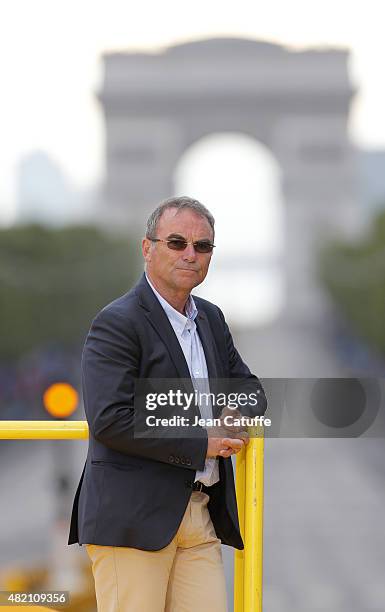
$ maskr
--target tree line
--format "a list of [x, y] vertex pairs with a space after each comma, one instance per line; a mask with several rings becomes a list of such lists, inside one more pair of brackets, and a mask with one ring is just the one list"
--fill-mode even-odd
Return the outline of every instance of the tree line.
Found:
[[0, 229], [0, 360], [13, 360], [36, 347], [55, 346], [69, 351], [82, 345], [93, 317], [105, 305], [128, 290], [134, 283], [141, 271], [140, 246], [137, 239], [112, 236], [93, 226], [74, 226], [52, 228], [32, 224]]

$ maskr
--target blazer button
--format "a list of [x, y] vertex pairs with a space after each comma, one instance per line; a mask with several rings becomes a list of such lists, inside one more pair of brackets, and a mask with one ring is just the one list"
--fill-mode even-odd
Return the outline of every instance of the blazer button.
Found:
[[182, 465], [186, 465], [186, 460], [183, 458], [181, 458], [180, 462]]
[[190, 466], [192, 465], [192, 461], [190, 459], [186, 459], [186, 465]]
[[175, 463], [178, 464], [180, 463], [180, 458], [179, 457], [175, 457]]
[[175, 458], [173, 455], [170, 455], [169, 458], [169, 462], [172, 463], [174, 462]]

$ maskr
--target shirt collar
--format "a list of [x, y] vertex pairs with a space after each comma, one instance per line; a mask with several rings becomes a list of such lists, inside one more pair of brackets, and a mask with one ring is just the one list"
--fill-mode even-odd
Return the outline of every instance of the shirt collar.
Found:
[[198, 313], [197, 307], [193, 298], [190, 293], [185, 306], [185, 315], [176, 310], [172, 305], [168, 303], [154, 287], [145, 272], [146, 279], [149, 285], [158, 299], [169, 319], [176, 333], [180, 334], [181, 336], [189, 321], [194, 321]]

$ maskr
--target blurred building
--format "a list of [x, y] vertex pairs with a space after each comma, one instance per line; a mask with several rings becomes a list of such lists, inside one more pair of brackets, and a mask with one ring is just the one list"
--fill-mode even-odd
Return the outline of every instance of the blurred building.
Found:
[[[214, 132], [238, 132], [252, 137], [270, 150], [281, 168], [281, 189], [285, 207], [284, 248], [281, 262], [284, 281], [284, 305], [281, 316], [271, 327], [260, 329], [253, 343], [248, 339], [253, 363], [266, 375], [301, 375], [339, 368], [330, 358], [333, 352], [324, 336], [329, 322], [329, 303], [317, 279], [318, 250], [333, 236], [352, 237], [358, 233], [362, 224], [359, 211], [356, 159], [347, 131], [350, 107], [354, 92], [348, 76], [349, 51], [338, 49], [315, 49], [296, 51], [271, 43], [241, 39], [209, 39], [173, 46], [158, 54], [144, 53], [109, 53], [104, 56], [104, 83], [99, 95], [105, 118], [106, 140], [106, 179], [102, 202], [98, 215], [103, 223], [120, 230], [124, 228], [141, 231], [145, 220], [156, 203], [175, 192], [173, 182], [175, 168], [183, 153], [197, 141]], [[255, 356], [255, 344], [260, 347], [259, 358]], [[277, 358], [277, 345], [282, 356]]]
[[357, 152], [357, 166], [360, 178], [360, 198], [366, 213], [372, 216], [374, 212], [379, 212], [385, 209], [385, 150], [361, 150]]

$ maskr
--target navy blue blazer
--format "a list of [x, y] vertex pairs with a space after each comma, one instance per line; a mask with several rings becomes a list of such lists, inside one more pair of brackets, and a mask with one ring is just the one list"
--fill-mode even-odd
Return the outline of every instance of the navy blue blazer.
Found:
[[[177, 532], [192, 492], [196, 471], [203, 469], [207, 450], [207, 431], [203, 428], [195, 428], [194, 435], [151, 438], [134, 436], [134, 418], [135, 384], [138, 379], [191, 379], [182, 349], [166, 314], [143, 274], [136, 287], [103, 308], [94, 318], [85, 342], [82, 358], [82, 382], [84, 405], [90, 433], [87, 459], [74, 500], [68, 543], [93, 544], [131, 547], [147, 550], [158, 550], [168, 545]], [[259, 379], [250, 372], [237, 351], [221, 310], [215, 305], [194, 295], [198, 311], [196, 322], [206, 359], [210, 381], [217, 379], [236, 379], [241, 390], [258, 392], [258, 405], [239, 409], [244, 415], [263, 415], [266, 409], [266, 398]], [[220, 482], [212, 488], [208, 508], [216, 533], [223, 543], [242, 550], [243, 544], [239, 528], [233, 472], [231, 459], [219, 458]]]

